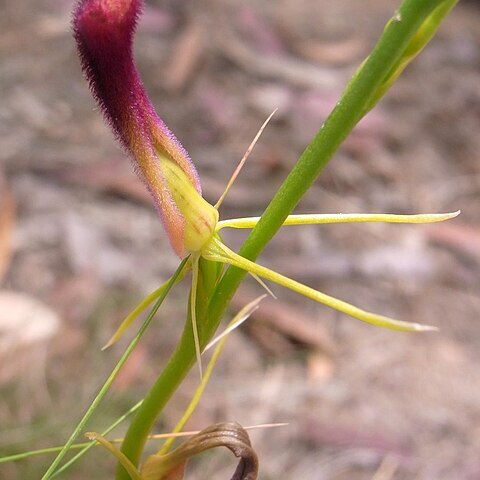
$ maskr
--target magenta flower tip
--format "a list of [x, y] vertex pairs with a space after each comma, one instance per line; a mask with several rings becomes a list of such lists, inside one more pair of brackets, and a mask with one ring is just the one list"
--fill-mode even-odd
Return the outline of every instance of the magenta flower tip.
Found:
[[133, 158], [135, 169], [146, 185], [153, 197], [173, 247], [180, 256], [185, 256], [184, 241], [185, 222], [173, 199], [162, 169], [161, 158], [166, 158], [177, 164], [200, 195], [201, 189], [196, 170], [184, 148], [159, 117], [147, 95], [133, 59], [133, 39], [138, 19], [143, 7], [143, 0], [81, 0], [76, 4], [73, 14], [73, 30], [83, 70], [95, 98], [102, 110], [107, 123], [111, 126], [117, 138]]

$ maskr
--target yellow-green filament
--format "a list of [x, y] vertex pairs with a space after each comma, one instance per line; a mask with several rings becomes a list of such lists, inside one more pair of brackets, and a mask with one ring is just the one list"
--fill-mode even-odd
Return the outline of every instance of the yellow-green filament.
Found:
[[250, 144], [241, 160], [237, 166], [226, 186], [224, 191], [217, 202], [214, 207], [218, 210], [236, 179], [243, 167], [264, 130], [271, 119], [278, 109], [275, 109], [269, 116], [265, 121]]
[[192, 280], [190, 300], [191, 319], [195, 348], [196, 357], [198, 365], [200, 375], [200, 379], [202, 379], [203, 374], [201, 354], [200, 344], [199, 340], [197, 320], [196, 315], [196, 300], [198, 283], [199, 263], [199, 255], [192, 255]]
[[210, 349], [227, 335], [237, 328], [247, 320], [259, 307], [260, 302], [268, 295], [263, 294], [247, 304], [246, 306], [241, 309], [228, 325], [226, 329], [206, 345], [204, 352]]

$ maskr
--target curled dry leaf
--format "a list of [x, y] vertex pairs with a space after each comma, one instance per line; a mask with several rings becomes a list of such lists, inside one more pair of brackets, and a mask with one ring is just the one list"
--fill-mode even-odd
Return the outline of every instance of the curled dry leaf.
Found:
[[218, 447], [227, 447], [240, 461], [231, 480], [256, 480], [258, 471], [258, 458], [252, 446], [247, 432], [242, 426], [235, 422], [228, 422], [211, 425], [192, 437], [170, 453], [163, 455], [153, 455], [147, 458], [141, 470], [141, 478], [147, 480], [183, 480], [187, 462], [192, 457], [207, 450]]

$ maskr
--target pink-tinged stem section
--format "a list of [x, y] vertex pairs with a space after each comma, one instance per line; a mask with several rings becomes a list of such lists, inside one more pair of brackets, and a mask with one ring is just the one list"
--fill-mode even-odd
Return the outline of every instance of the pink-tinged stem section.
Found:
[[174, 204], [161, 168], [159, 157], [164, 156], [170, 159], [182, 169], [195, 187], [200, 193], [200, 185], [196, 171], [186, 151], [156, 113], [154, 108], [146, 93], [145, 89], [135, 65], [133, 55], [133, 39], [138, 17], [142, 10], [143, 0], [82, 0], [77, 3], [73, 16], [73, 29], [84, 73], [89, 82], [91, 90], [102, 110], [105, 118], [124, 147], [133, 157], [136, 171], [145, 183], [153, 197], [173, 247], [181, 257], [186, 253], [183, 248], [184, 224], [183, 217]]

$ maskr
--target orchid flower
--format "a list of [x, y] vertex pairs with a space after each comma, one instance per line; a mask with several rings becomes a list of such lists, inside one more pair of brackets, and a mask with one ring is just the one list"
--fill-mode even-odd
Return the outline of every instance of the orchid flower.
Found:
[[[261, 128], [233, 175], [219, 201], [213, 206], [202, 197], [200, 184], [196, 170], [185, 150], [159, 117], [147, 95], [133, 59], [132, 45], [137, 20], [143, 5], [142, 0], [79, 0], [74, 13], [73, 28], [83, 69], [92, 92], [119, 141], [132, 158], [135, 169], [151, 194], [173, 249], [180, 258], [191, 257], [187, 267], [192, 270], [192, 285], [190, 299], [191, 317], [198, 363], [201, 372], [201, 351], [196, 316], [199, 282], [199, 260], [231, 265], [243, 269], [263, 283], [261, 279], [269, 280], [362, 321], [390, 329], [405, 331], [434, 331], [435, 327], [401, 321], [369, 312], [295, 281], [236, 254], [223, 243], [219, 233], [222, 228], [253, 228], [260, 219], [256, 217], [219, 221], [218, 209], [267, 122]], [[399, 215], [385, 214], [290, 215], [283, 225], [297, 225], [357, 222], [425, 223], [442, 221], [455, 217], [459, 212], [440, 214]], [[164, 284], [143, 301], [121, 325], [107, 346], [116, 341], [139, 313], [149, 305], [165, 289]]]

